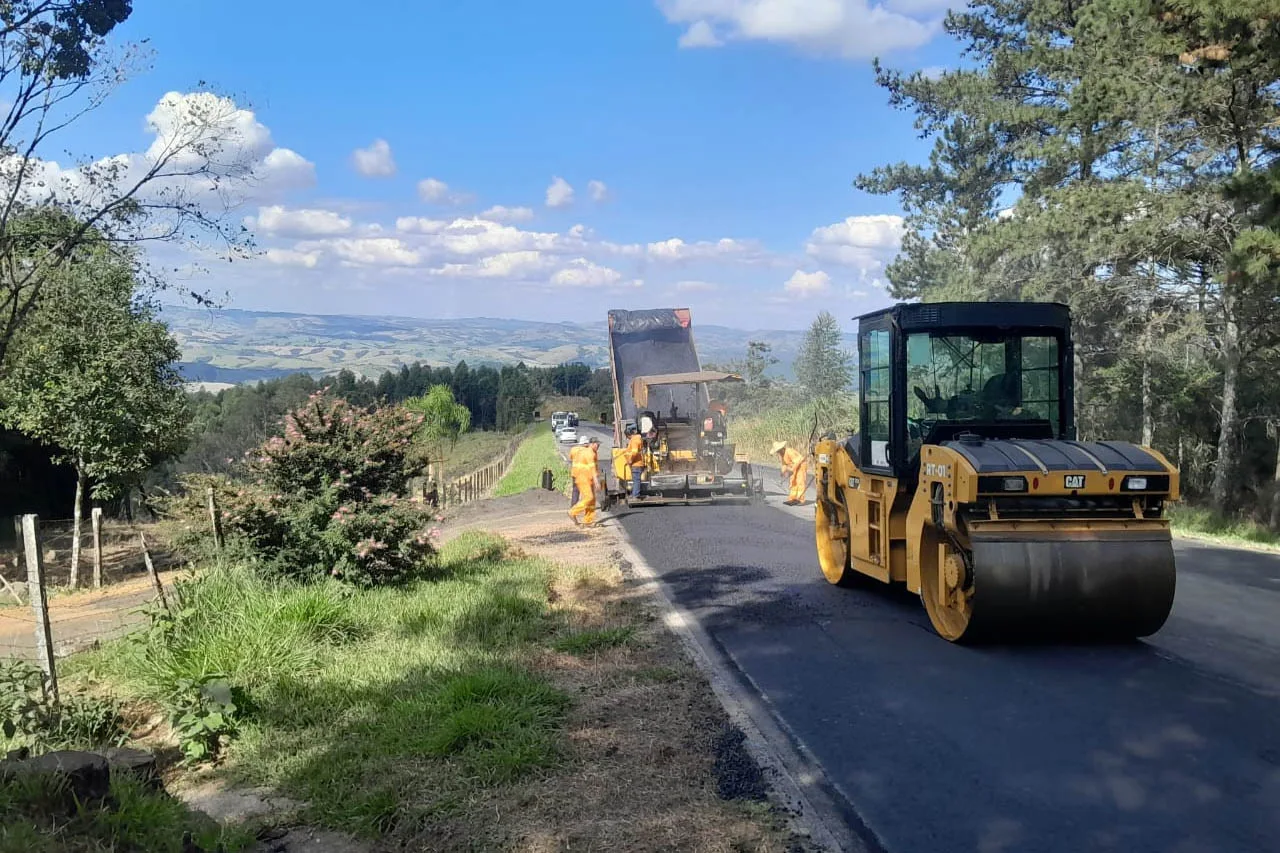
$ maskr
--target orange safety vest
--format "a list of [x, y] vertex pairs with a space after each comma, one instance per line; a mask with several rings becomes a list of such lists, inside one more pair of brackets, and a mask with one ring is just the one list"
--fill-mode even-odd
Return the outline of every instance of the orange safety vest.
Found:
[[782, 458], [782, 469], [784, 473], [792, 473], [800, 466], [806, 463], [806, 457], [801, 454], [797, 451], [788, 447], [784, 452]]
[[644, 467], [644, 456], [643, 452], [644, 444], [643, 438], [638, 434], [631, 437], [627, 447], [629, 464], [633, 467]]
[[575, 474], [582, 473], [594, 473], [597, 466], [596, 456], [590, 445], [579, 445], [571, 448], [569, 454], [571, 465], [571, 472]]

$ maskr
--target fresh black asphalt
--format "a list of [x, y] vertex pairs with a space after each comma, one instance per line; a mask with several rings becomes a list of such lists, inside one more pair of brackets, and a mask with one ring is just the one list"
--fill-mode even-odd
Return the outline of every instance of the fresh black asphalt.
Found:
[[1280, 556], [1179, 542], [1175, 611], [1161, 633], [1141, 642], [1116, 645], [959, 647], [936, 637], [917, 598], [870, 581], [855, 590], [832, 587], [820, 576], [813, 545], [812, 505], [802, 510], [778, 507], [776, 495], [766, 504], [620, 509], [616, 517], [640, 553], [707, 629], [720, 651], [816, 758], [870, 847], [897, 853], [977, 851], [1220, 853], [1280, 850]]

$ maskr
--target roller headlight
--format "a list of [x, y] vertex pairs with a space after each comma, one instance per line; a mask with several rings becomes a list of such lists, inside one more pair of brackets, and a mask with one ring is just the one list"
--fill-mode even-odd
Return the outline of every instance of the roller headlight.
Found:
[[1028, 488], [1027, 479], [1021, 476], [1008, 477], [992, 476], [979, 477], [978, 488], [979, 493], [1009, 493], [1026, 492]]
[[1124, 477], [1121, 484], [1121, 491], [1128, 492], [1168, 492], [1170, 487], [1170, 479], [1168, 475], [1130, 475]]

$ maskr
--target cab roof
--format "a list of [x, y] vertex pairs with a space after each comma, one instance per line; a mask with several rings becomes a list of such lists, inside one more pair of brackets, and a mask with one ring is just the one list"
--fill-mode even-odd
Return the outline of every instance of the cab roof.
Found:
[[856, 317], [860, 325], [871, 324], [884, 318], [904, 331], [923, 331], [952, 328], [963, 329], [1042, 328], [1069, 331], [1071, 321], [1069, 308], [1065, 304], [1053, 302], [1026, 302], [997, 301], [993, 302], [953, 302], [901, 303]]

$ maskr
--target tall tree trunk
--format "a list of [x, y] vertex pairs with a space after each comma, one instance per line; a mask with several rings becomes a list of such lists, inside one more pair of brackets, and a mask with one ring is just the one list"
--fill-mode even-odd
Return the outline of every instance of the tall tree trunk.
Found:
[[1237, 460], [1240, 429], [1237, 395], [1241, 357], [1238, 325], [1233, 316], [1233, 307], [1229, 298], [1224, 298], [1224, 329], [1222, 343], [1224, 367], [1221, 418], [1217, 449], [1217, 459], [1210, 494], [1214, 509], [1224, 512], [1231, 510], [1232, 487]]
[[1280, 531], [1280, 422], [1276, 422], [1273, 426], [1277, 445], [1277, 457], [1273, 480], [1273, 490], [1270, 520], [1270, 525], [1273, 530]]
[[1142, 359], [1141, 394], [1142, 445], [1148, 447], [1154, 446], [1155, 419], [1155, 403], [1152, 391], [1151, 360], [1147, 348], [1144, 343]]
[[74, 589], [78, 584], [78, 572], [81, 549], [81, 533], [82, 507], [85, 487], [87, 479], [82, 462], [77, 462], [77, 479], [73, 512], [73, 528], [69, 585]]

